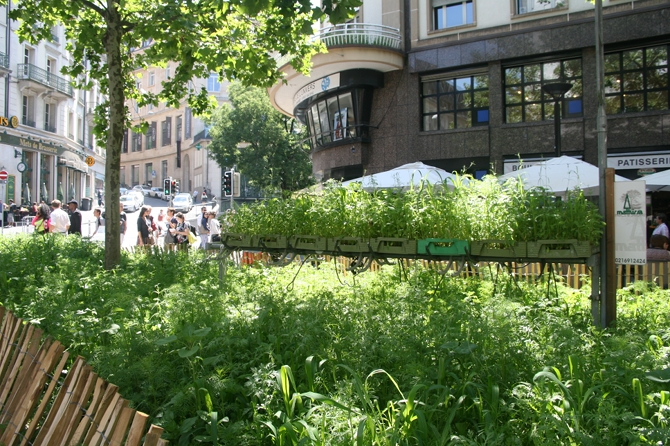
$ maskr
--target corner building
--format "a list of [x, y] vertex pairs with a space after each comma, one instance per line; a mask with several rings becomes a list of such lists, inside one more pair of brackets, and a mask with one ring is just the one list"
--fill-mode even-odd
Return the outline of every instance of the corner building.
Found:
[[[542, 90], [544, 85], [560, 81], [572, 85], [561, 101], [561, 154], [579, 157], [597, 166], [596, 114], [597, 110], [594, 5], [582, 0], [365, 0], [355, 19], [348, 24], [324, 27], [318, 34], [330, 52], [314, 56], [311, 77], [300, 76], [288, 65], [281, 67], [289, 83], [270, 87], [269, 94], [276, 108], [305, 122], [310, 130], [314, 174], [321, 180], [332, 178], [350, 179], [417, 161], [452, 171], [465, 170], [479, 178], [491, 170], [500, 174], [519, 169], [519, 157], [528, 163], [556, 156], [554, 132], [554, 99]], [[670, 49], [670, 2], [658, 0], [603, 0], [608, 163], [618, 174], [633, 179], [642, 175], [670, 168], [670, 126], [668, 56]]]

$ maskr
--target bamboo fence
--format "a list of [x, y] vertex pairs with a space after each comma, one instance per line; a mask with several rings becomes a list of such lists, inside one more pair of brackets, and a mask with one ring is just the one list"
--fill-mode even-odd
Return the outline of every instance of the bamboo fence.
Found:
[[159, 446], [168, 445], [167, 441], [160, 439], [163, 429], [154, 425], [147, 428], [148, 416], [129, 407], [129, 402], [121, 397], [116, 386], [101, 379], [80, 356], [71, 361], [63, 345], [49, 337], [43, 338], [43, 332], [33, 324], [28, 324], [0, 306], [0, 444], [4, 446], [23, 445], [94, 445]]

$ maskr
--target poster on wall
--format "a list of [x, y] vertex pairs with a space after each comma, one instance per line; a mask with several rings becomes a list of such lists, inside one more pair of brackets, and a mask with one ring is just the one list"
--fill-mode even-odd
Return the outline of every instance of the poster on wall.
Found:
[[646, 196], [645, 181], [632, 181], [628, 182], [614, 182], [614, 190], [615, 214], [614, 218], [615, 236], [615, 264], [646, 264], [646, 253], [647, 243], [646, 232], [647, 228], [646, 215]]
[[343, 108], [334, 114], [333, 123], [334, 136], [333, 139], [334, 141], [343, 139], [345, 134], [345, 129], [347, 121], [347, 108]]

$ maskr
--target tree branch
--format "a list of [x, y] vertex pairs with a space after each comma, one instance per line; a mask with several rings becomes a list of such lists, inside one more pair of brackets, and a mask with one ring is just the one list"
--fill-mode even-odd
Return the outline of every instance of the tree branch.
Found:
[[103, 8], [92, 2], [88, 0], [79, 0], [84, 6], [95, 11], [99, 14], [104, 18], [106, 15], [106, 9]]

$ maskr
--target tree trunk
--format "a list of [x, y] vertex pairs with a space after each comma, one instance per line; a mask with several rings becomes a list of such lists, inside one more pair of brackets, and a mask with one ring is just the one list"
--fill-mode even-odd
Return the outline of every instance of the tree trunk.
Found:
[[119, 265], [121, 256], [120, 237], [120, 159], [124, 133], [125, 114], [124, 113], [125, 103], [123, 71], [121, 53], [121, 40], [123, 31], [118, 6], [114, 1], [109, 0], [107, 9], [105, 42], [108, 70], [109, 90], [109, 124], [106, 142], [106, 184], [105, 191], [106, 213], [105, 240], [105, 269], [110, 270]]

